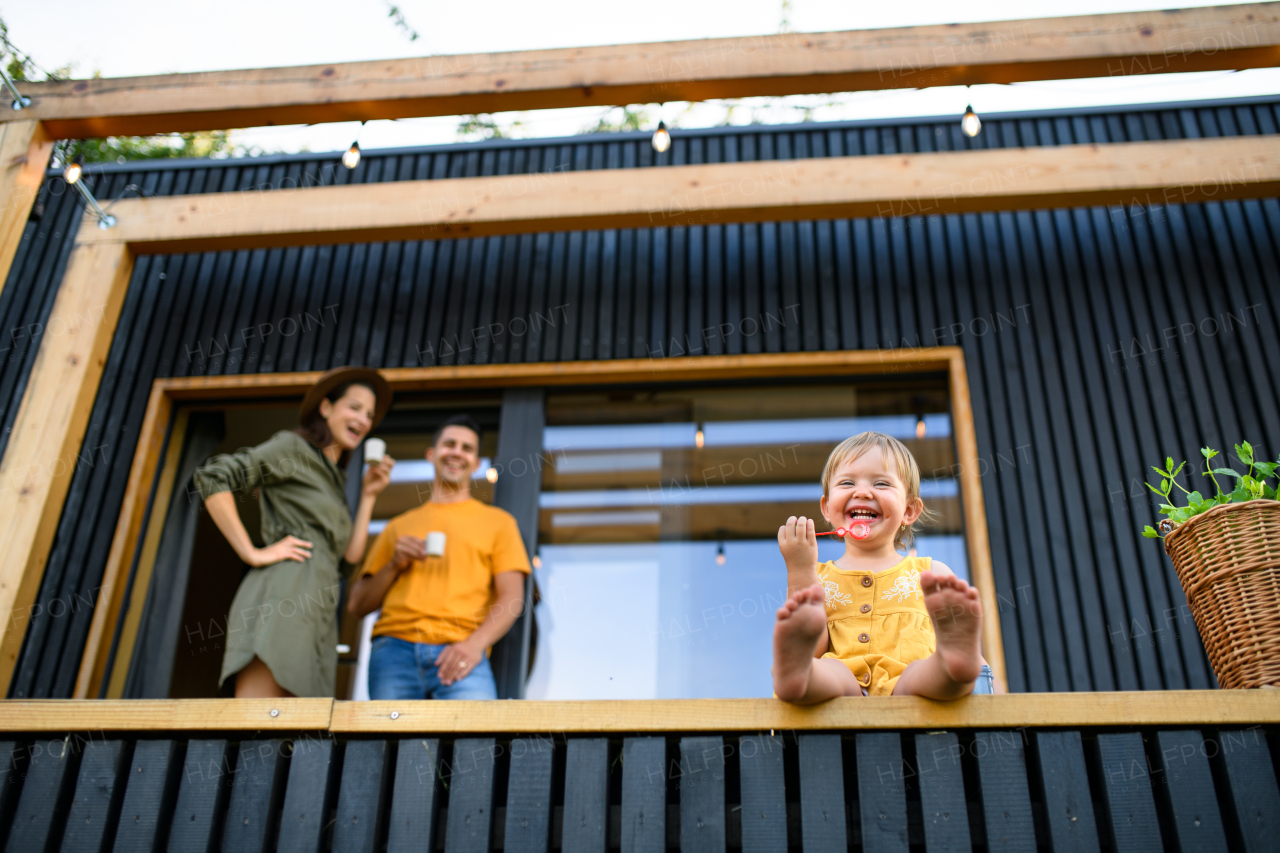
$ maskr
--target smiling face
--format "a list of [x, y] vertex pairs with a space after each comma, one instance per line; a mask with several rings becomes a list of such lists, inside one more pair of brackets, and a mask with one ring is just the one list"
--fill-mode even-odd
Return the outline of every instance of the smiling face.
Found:
[[363, 385], [353, 384], [335, 401], [325, 399], [320, 402], [319, 413], [328, 426], [334, 441], [344, 451], [355, 450], [371, 429], [376, 406], [376, 397], [371, 389]]
[[473, 430], [467, 427], [458, 425], [450, 425], [443, 429], [435, 445], [427, 450], [425, 458], [434, 465], [437, 479], [456, 488], [468, 485], [472, 475], [479, 466], [479, 438]]
[[923, 510], [923, 503], [918, 497], [909, 501], [906, 486], [896, 469], [893, 459], [885, 454], [878, 446], [872, 445], [858, 456], [846, 459], [836, 467], [829, 481], [827, 495], [822, 498], [821, 508], [823, 515], [834, 528], [856, 529], [854, 525], [867, 525], [867, 535], [859, 539], [858, 544], [873, 548], [883, 547], [886, 543], [891, 546], [901, 525], [913, 523]]

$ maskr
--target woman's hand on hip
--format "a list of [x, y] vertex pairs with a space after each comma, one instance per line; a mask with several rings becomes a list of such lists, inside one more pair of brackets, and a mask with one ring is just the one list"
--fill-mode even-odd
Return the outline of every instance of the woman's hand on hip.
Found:
[[248, 562], [255, 567], [263, 567], [286, 561], [303, 562], [311, 558], [312, 543], [293, 536], [288, 535], [278, 541], [264, 548], [254, 549]]
[[476, 646], [468, 639], [446, 646], [434, 661], [440, 681], [447, 686], [461, 680], [472, 672], [483, 656], [484, 649]]
[[362, 496], [368, 498], [374, 498], [386, 488], [390, 481], [390, 475], [396, 461], [389, 456], [385, 456], [377, 463], [371, 464], [363, 475], [362, 484]]

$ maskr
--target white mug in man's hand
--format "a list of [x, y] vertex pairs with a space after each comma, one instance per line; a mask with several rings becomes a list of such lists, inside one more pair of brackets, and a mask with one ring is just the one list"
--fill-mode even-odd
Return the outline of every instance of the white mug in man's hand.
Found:
[[386, 448], [386, 444], [384, 440], [377, 438], [369, 438], [365, 441], [364, 450], [364, 461], [368, 463], [375, 464], [381, 462], [385, 454]]
[[444, 555], [446, 539], [446, 534], [443, 532], [428, 532], [426, 539], [425, 549], [427, 556], [441, 557]]

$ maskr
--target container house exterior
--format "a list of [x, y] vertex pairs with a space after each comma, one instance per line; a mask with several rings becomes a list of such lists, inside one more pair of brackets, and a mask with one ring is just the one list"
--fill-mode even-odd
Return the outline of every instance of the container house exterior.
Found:
[[[515, 513], [530, 552], [540, 557], [539, 602], [493, 652], [501, 694], [511, 698], [687, 698], [769, 695], [758, 640], [772, 613], [764, 551], [753, 550], [768, 513], [802, 505], [813, 466], [803, 449], [830, 437], [788, 439], [787, 429], [878, 426], [918, 441], [944, 529], [919, 544], [964, 565], [973, 523], [985, 525], [1005, 679], [1012, 694], [1209, 689], [1216, 685], [1176, 576], [1160, 549], [1138, 532], [1157, 517], [1144, 483], [1149, 464], [1244, 440], [1279, 449], [1280, 202], [1275, 199], [938, 215], [906, 206], [869, 219], [743, 224], [696, 222], [633, 229], [141, 257], [131, 277], [80, 452], [62, 463], [70, 485], [9, 688], [10, 699], [72, 698], [91, 654], [98, 656], [91, 697], [147, 698], [215, 696], [204, 674], [226, 628], [198, 606], [226, 593], [209, 571], [220, 559], [186, 487], [192, 468], [211, 453], [289, 425], [294, 397], [224, 390], [172, 410], [154, 452], [161, 462], [146, 487], [145, 544], [111, 582], [117, 601], [101, 643], [89, 639], [155, 383], [302, 373], [348, 364], [441, 370], [493, 365], [484, 382], [402, 394], [387, 424], [389, 443], [411, 459], [444, 412], [471, 410], [491, 435], [481, 450], [494, 474], [476, 493]], [[65, 803], [88, 762], [132, 762], [172, 775], [152, 817], [173, 848], [188, 807], [200, 845], [244, 831], [285, 847], [284, 820], [295, 820], [331, 849], [399, 849], [408, 823], [454, 850], [472, 815], [487, 828], [473, 849], [518, 847], [525, 836], [626, 849], [752, 849], [750, 814], [761, 813], [760, 838], [816, 844], [826, 831], [871, 849], [875, 823], [893, 824], [877, 850], [936, 843], [936, 814], [953, 807], [986, 850], [1000, 831], [1027, 849], [1076, 837], [1060, 815], [1085, 806], [1093, 844], [1193, 837], [1176, 804], [1196, 790], [1215, 790], [1214, 837], [1255, 849], [1248, 814], [1280, 819], [1268, 728], [1224, 720], [1227, 729], [1099, 731], [1080, 721], [1026, 735], [1034, 721], [965, 723], [937, 736], [886, 732], [723, 735], [694, 721], [652, 729], [633, 721], [548, 735], [555, 723], [477, 723], [425, 740], [297, 722], [320, 746], [282, 754], [283, 733], [131, 742], [107, 735], [60, 763], [12, 745], [74, 835]], [[678, 131], [668, 153], [656, 156], [646, 134], [608, 134], [368, 152], [354, 171], [329, 155], [115, 164], [87, 170], [98, 198], [276, 192], [339, 184], [511, 175], [513, 189], [575, 172], [706, 163], [1277, 134], [1280, 99], [1264, 99], [985, 116], [982, 135], [970, 141], [951, 118]], [[74, 319], [51, 313], [83, 205], [52, 172], [42, 187], [0, 299], [8, 356], [0, 366], [0, 451], [8, 440], [39, 344]], [[590, 630], [636, 615], [622, 643], [655, 675], [618, 689], [554, 669], [577, 643], [572, 614], [594, 609]], [[649, 566], [681, 566], [684, 574], [590, 586], [594, 571], [639, 542]], [[891, 367], [904, 354], [947, 347], [960, 351], [970, 401], [959, 408], [946, 367]], [[529, 379], [521, 368], [560, 369], [625, 360], [645, 367], [623, 379]], [[743, 355], [797, 356], [768, 373], [715, 377], [714, 358]], [[193, 786], [177, 779], [192, 760], [242, 767], [231, 786]], [[347, 624], [340, 701], [359, 695], [360, 626]], [[1155, 800], [1105, 774], [1136, 764], [1167, 780]], [[842, 372], [803, 358], [850, 352], [877, 354], [885, 369]], [[963, 464], [977, 465], [984, 511], [977, 520], [956, 491]], [[718, 566], [753, 593], [740, 598], [688, 578]], [[829, 791], [839, 822], [816, 821], [800, 789]], [[964, 463], [951, 447], [959, 418], [972, 425], [977, 459]], [[661, 424], [663, 436], [601, 444], [593, 436]], [[421, 767], [449, 765], [455, 786], [422, 785]], [[707, 667], [738, 648], [735, 677], [716, 681]], [[681, 768], [639, 795], [644, 766]], [[741, 470], [742, 459], [769, 466], [772, 451], [784, 468], [766, 477]], [[41, 808], [30, 780], [13, 821]], [[408, 479], [392, 502], [408, 507], [424, 493]], [[605, 494], [620, 484], [647, 494], [619, 505]], [[307, 810], [335, 810], [336, 828], [311, 825]], [[530, 807], [518, 791], [542, 792], [553, 808]], [[601, 448], [642, 468], [607, 468]], [[1252, 773], [1262, 780], [1255, 804], [1244, 795]], [[760, 483], [792, 497], [749, 497]], [[689, 359], [707, 359], [707, 373], [684, 373]], [[929, 760], [942, 784], [924, 782]]]

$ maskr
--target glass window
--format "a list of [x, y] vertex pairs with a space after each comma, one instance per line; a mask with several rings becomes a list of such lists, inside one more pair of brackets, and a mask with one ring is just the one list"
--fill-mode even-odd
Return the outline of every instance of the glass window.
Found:
[[[864, 430], [884, 431], [906, 442], [923, 472], [922, 497], [941, 519], [916, 545], [917, 554], [940, 559], [964, 577], [967, 572], [945, 379], [888, 384], [869, 381], [800, 382], [759, 387], [694, 387], [561, 393], [548, 395], [536, 574], [542, 598], [538, 608], [538, 643], [527, 694], [530, 699], [625, 699], [771, 696], [771, 638], [775, 612], [786, 596], [785, 569], [776, 544], [776, 529], [791, 515], [819, 516], [820, 474], [830, 451], [839, 441]], [[822, 561], [840, 555], [844, 545], [826, 536], [819, 541]]]

